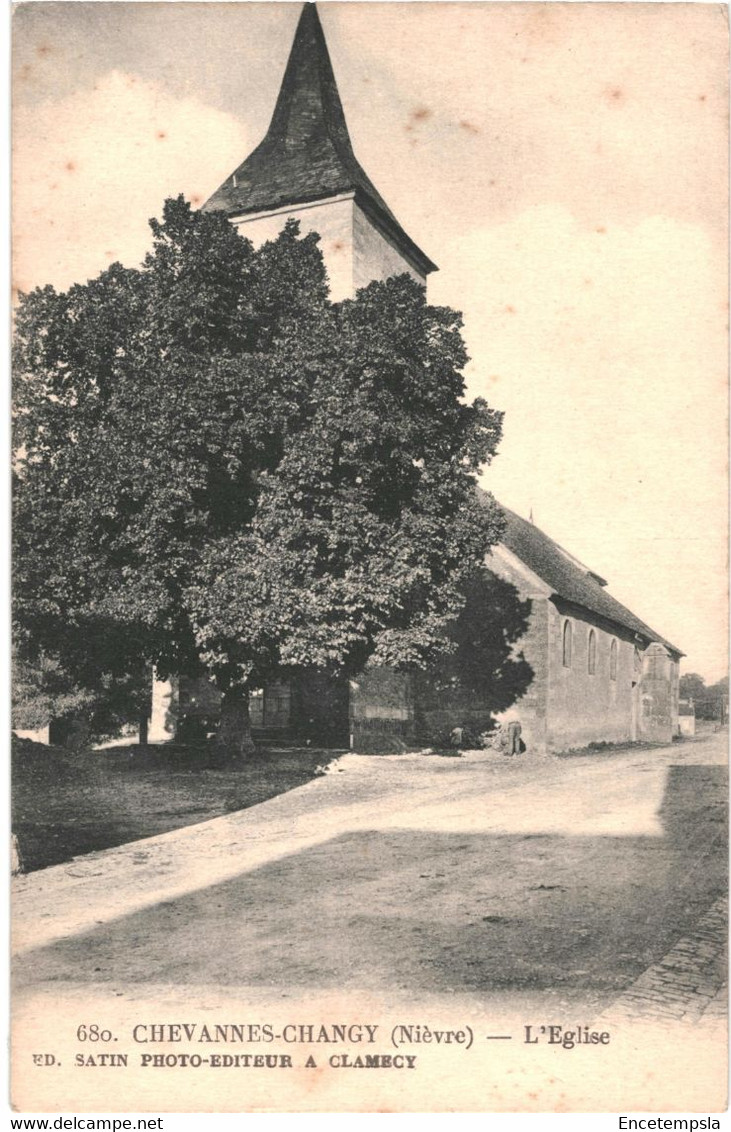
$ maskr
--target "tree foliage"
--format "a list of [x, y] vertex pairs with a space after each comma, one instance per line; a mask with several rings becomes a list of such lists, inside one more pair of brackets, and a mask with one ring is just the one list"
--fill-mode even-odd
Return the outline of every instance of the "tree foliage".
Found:
[[703, 699], [707, 693], [707, 687], [704, 678], [696, 673], [686, 673], [681, 676], [679, 682], [679, 694], [681, 698], [697, 700]]
[[12, 727], [21, 730], [40, 730], [53, 721], [51, 742], [66, 745], [81, 745], [90, 741], [99, 741], [116, 736], [125, 725], [136, 727], [150, 715], [151, 672], [142, 660], [129, 664], [127, 671], [121, 671], [118, 665], [115, 675], [98, 668], [91, 679], [85, 664], [86, 684], [82, 683], [60, 664], [59, 659], [40, 652], [30, 661], [14, 649], [12, 692]]
[[61, 667], [57, 660], [41, 655], [37, 657], [35, 663], [30, 664], [20, 656], [15, 655], [13, 661], [12, 726], [17, 729], [37, 731], [45, 727], [51, 718], [60, 718], [81, 712], [86, 713], [92, 707], [94, 700], [92, 693], [79, 687]]
[[501, 415], [481, 401], [465, 403], [462, 371], [467, 359], [456, 312], [427, 304], [424, 289], [406, 275], [367, 286], [351, 301], [331, 304], [317, 236], [300, 237], [295, 222], [257, 250], [221, 216], [193, 212], [180, 198], [165, 203], [162, 222], [152, 221], [153, 248], [139, 270], [115, 264], [93, 281], [60, 294], [48, 286], [23, 297], [16, 323], [15, 379], [17, 463], [15, 600], [21, 645], [27, 656], [43, 648], [83, 681], [98, 670], [123, 672], [143, 658], [165, 673], [209, 674], [222, 692], [241, 702], [246, 688], [303, 665], [350, 672], [372, 663], [422, 667], [451, 643], [448, 628], [465, 602], [461, 586], [501, 532], [498, 508], [478, 503], [474, 478], [500, 440]]
[[488, 718], [491, 713], [505, 711], [524, 695], [533, 680], [534, 671], [517, 646], [528, 630], [532, 604], [530, 600], [522, 600], [515, 586], [486, 569], [482, 569], [466, 580], [464, 585], [465, 605], [449, 627], [449, 634], [454, 646], [450, 654], [439, 657], [427, 667], [422, 678], [422, 685], [430, 690], [428, 701], [439, 707], [483, 707]]
[[729, 682], [727, 677], [722, 679], [711, 685], [707, 685], [703, 677], [696, 673], [689, 673], [681, 675], [679, 683], [679, 694], [682, 699], [690, 699], [694, 702], [696, 718], [710, 720], [723, 720], [726, 715], [729, 693]]

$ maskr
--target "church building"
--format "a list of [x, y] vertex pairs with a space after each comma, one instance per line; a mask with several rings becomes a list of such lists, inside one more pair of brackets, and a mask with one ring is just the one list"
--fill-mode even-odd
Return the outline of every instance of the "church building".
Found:
[[257, 245], [275, 236], [289, 217], [298, 219], [302, 233], [318, 232], [334, 302], [355, 296], [355, 291], [371, 282], [407, 272], [423, 285], [436, 266], [408, 236], [358, 162], [352, 146], [327, 47], [315, 4], [305, 3], [271, 122], [265, 138], [203, 206], [203, 211], [223, 211], [240, 232]]
[[[520, 681], [505, 680], [492, 700], [489, 680], [481, 692], [384, 669], [367, 670], [358, 680], [339, 683], [314, 672], [260, 690], [250, 698], [253, 730], [260, 738], [315, 742], [359, 749], [399, 749], [457, 728], [478, 731], [493, 717], [520, 721], [525, 748], [542, 753], [599, 743], [642, 739], [668, 743], [678, 728], [678, 665], [682, 654], [609, 595], [604, 582], [530, 523], [509, 512], [504, 540], [487, 555], [485, 581], [524, 611], [523, 632], [502, 658], [502, 669], [522, 674]], [[317, 9], [309, 2], [303, 8], [271, 123], [263, 140], [202, 207], [224, 213], [237, 228], [257, 245], [276, 235], [290, 216], [299, 221], [302, 233], [317, 231], [335, 302], [353, 296], [359, 287], [406, 272], [424, 285], [436, 265], [406, 233], [355, 157]], [[209, 685], [183, 680], [155, 681], [149, 741], [171, 739], [180, 720], [216, 718], [216, 695]], [[475, 613], [476, 632], [495, 636], [495, 624]]]
[[679, 664], [683, 653], [648, 626], [607, 592], [607, 581], [582, 564], [537, 527], [505, 508], [506, 527], [502, 540], [487, 556], [486, 571], [514, 587], [519, 598], [529, 603], [528, 624], [516, 647], [532, 670], [527, 689], [501, 717], [520, 720], [526, 747], [538, 753], [555, 752], [596, 744], [636, 741], [667, 743], [679, 732]]

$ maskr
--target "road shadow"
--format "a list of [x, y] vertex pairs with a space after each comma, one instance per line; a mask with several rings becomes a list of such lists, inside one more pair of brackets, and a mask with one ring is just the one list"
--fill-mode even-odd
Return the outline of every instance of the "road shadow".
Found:
[[671, 766], [660, 810], [661, 832], [656, 836], [583, 836], [542, 833], [501, 834], [389, 829], [350, 832], [208, 887], [134, 913], [21, 956], [13, 963], [16, 987], [62, 982], [112, 984], [119, 994], [129, 984], [219, 985], [287, 989], [319, 988], [404, 989], [440, 993], [528, 992], [549, 989], [585, 991], [587, 1002], [598, 1004], [627, 987], [689, 930], [727, 886], [725, 768], [712, 766]]

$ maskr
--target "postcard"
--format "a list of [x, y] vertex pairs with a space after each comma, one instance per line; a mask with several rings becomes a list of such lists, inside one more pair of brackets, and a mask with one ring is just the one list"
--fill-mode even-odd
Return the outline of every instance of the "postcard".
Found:
[[13, 7], [14, 623], [12, 963], [12, 1104], [18, 1112], [690, 1112], [716, 1115], [726, 1106], [727, 996], [727, 10], [720, 5], [661, 3], [35, 3]]

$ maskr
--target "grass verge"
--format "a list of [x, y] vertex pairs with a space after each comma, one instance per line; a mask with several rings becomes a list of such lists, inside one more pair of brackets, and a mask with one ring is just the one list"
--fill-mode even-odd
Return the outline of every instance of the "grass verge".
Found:
[[302, 748], [262, 750], [241, 766], [215, 766], [206, 747], [152, 746], [145, 749], [134, 746], [71, 753], [64, 750], [14, 738], [12, 750], [12, 828], [18, 839], [23, 870], [27, 872], [68, 861], [73, 857], [170, 831], [252, 806], [306, 783], [318, 775], [318, 768], [332, 759], [336, 752]]

